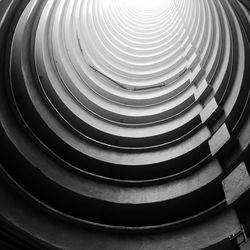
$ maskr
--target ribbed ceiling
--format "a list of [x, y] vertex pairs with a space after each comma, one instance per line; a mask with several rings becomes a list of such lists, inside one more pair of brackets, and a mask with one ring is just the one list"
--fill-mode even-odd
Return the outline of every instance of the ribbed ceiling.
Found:
[[4, 97], [2, 122], [5, 145], [10, 145], [8, 151], [13, 157], [3, 157], [3, 165], [10, 178], [37, 203], [70, 220], [104, 229], [143, 232], [149, 230], [167, 228], [191, 221], [226, 207], [221, 181], [224, 175], [223, 171], [231, 162], [225, 158], [224, 151], [240, 145], [240, 153], [245, 149], [247, 132], [243, 128], [246, 122], [249, 93], [249, 69], [249, 43], [248, 14], [242, 5], [223, 0], [156, 0], [152, 1], [132, 0], [31, 0], [26, 5], [16, 25], [11, 47], [7, 52], [10, 63], [5, 65], [7, 93]]
[[[57, 2], [49, 1], [44, 8], [37, 28], [35, 44], [35, 60], [36, 68], [41, 84], [53, 106], [74, 129], [78, 135], [75, 142], [70, 141], [67, 135], [63, 138], [56, 125], [51, 129], [67, 143], [79, 151], [96, 159], [113, 164], [130, 165], [142, 165], [158, 163], [177, 157], [192, 150], [206, 140], [211, 135], [206, 128], [199, 127], [195, 136], [188, 140], [184, 140], [182, 149], [173, 146], [169, 151], [169, 144], [188, 134], [198, 125], [198, 121], [194, 122], [192, 127], [177, 134], [173, 132], [194, 119], [202, 109], [201, 105], [195, 101], [194, 93], [196, 89], [193, 78], [198, 77], [197, 82], [204, 75], [203, 68], [193, 71], [199, 62], [199, 57], [195, 52], [200, 49], [199, 54], [211, 48], [209, 41], [204, 41], [204, 37], [208, 36], [209, 29], [204, 30], [205, 22], [201, 17], [200, 27], [194, 22], [205, 10], [211, 8], [208, 3], [196, 3], [201, 13], [181, 12], [186, 9], [196, 11], [196, 8], [188, 9], [185, 1], [181, 4], [177, 1], [156, 1], [156, 5], [146, 1], [143, 7], [141, 2], [133, 1], [61, 1]], [[205, 58], [204, 64], [209, 64], [209, 58]], [[214, 48], [210, 53], [216, 53], [218, 48]], [[194, 33], [194, 38], [190, 37], [189, 32]], [[202, 29], [198, 35], [197, 28]], [[185, 28], [190, 26], [190, 31]]]

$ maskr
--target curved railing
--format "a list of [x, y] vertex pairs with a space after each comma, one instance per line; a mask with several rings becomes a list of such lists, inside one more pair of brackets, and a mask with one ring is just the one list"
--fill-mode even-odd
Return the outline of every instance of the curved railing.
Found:
[[147, 9], [134, 8], [130, 1], [74, 0], [22, 1], [2, 2], [0, 31], [3, 35], [0, 40], [1, 62], [1, 109], [1, 141], [3, 156], [0, 157], [2, 174], [14, 188], [35, 206], [69, 222], [89, 228], [107, 231], [139, 234], [165, 232], [195, 223], [227, 209], [222, 180], [243, 161], [247, 161], [249, 136], [248, 132], [249, 116], [249, 44], [250, 38], [248, 13], [243, 4], [233, 1], [214, 1], [187, 0], [159, 1], [159, 7]]

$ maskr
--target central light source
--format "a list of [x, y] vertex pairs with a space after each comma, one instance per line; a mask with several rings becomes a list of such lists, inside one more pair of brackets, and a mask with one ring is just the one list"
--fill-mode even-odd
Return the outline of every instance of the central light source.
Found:
[[136, 10], [147, 11], [151, 11], [149, 10], [155, 11], [159, 10], [163, 7], [164, 8], [172, 1], [160, 0], [125, 0], [121, 0], [130, 7], [135, 8]]
[[145, 12], [151, 11], [155, 11], [164, 9], [170, 5], [172, 1], [173, 0], [120, 0], [122, 3], [123, 4], [132, 9], [135, 11], [147, 11]]
[[[231, 193], [236, 179], [243, 180], [243, 187], [250, 168], [248, 156], [250, 152], [249, 116], [250, 102], [249, 67], [249, 14], [240, 1], [224, 0], [49, 0], [0, 1], [0, 33], [1, 60], [0, 77], [2, 84], [0, 93], [1, 149], [0, 164], [0, 201], [0, 223], [4, 221], [5, 228], [0, 224], [0, 241], [7, 234], [6, 243], [18, 236], [13, 244], [16, 250], [26, 240], [29, 249], [67, 249], [78, 250], [87, 245], [93, 250], [104, 249], [137, 249], [139, 245], [149, 249], [225, 249], [219, 246], [207, 246], [219, 241], [232, 249], [235, 242], [230, 240], [230, 234], [240, 231], [240, 225], [249, 225], [243, 219], [250, 214], [239, 214], [241, 203], [247, 204], [247, 191], [237, 200], [238, 194]], [[38, 242], [39, 246], [33, 248], [33, 242]], [[235, 212], [231, 205], [238, 208]]]

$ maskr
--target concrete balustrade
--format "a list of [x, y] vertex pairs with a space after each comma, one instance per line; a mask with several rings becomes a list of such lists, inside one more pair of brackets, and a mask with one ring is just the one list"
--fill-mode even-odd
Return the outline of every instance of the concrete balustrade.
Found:
[[[249, 7], [247, 1], [221, 0], [176, 0], [148, 2], [117, 0], [48, 0], [12, 1], [2, 0], [0, 6], [0, 57], [5, 59], [0, 61], [0, 130], [2, 154], [0, 158], [0, 222], [0, 243], [14, 245], [18, 249], [29, 244], [31, 248], [36, 245], [43, 249], [80, 249], [87, 241], [89, 249], [166, 249], [237, 249], [247, 247], [247, 238], [250, 234], [249, 212], [250, 131], [249, 106], [250, 52]], [[57, 232], [67, 235], [67, 237], [58, 237]], [[103, 246], [94, 242], [106, 242]], [[4, 241], [2, 235], [7, 235]], [[18, 235], [24, 235], [22, 240]]]

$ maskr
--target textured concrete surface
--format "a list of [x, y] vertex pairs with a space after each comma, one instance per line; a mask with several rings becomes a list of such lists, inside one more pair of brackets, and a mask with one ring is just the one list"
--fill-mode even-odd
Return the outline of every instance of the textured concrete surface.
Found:
[[238, 199], [239, 199], [239, 197], [250, 189], [250, 179], [249, 174], [244, 162], [242, 162], [239, 166], [234, 169], [222, 182], [226, 198], [228, 205], [230, 205]]
[[20, 249], [22, 245], [43, 250], [47, 247], [59, 249], [89, 249], [146, 250], [184, 249], [237, 250], [235, 235], [244, 227], [246, 235], [250, 236], [248, 195], [249, 191], [250, 147], [249, 143], [250, 85], [249, 12], [236, 0], [157, 0], [153, 1], [139, 0], [83, 0], [50, 0], [10, 1], [2, 0], [0, 4], [0, 59], [0, 90], [0, 144], [1, 148], [0, 165], [0, 228], [0, 242]]

